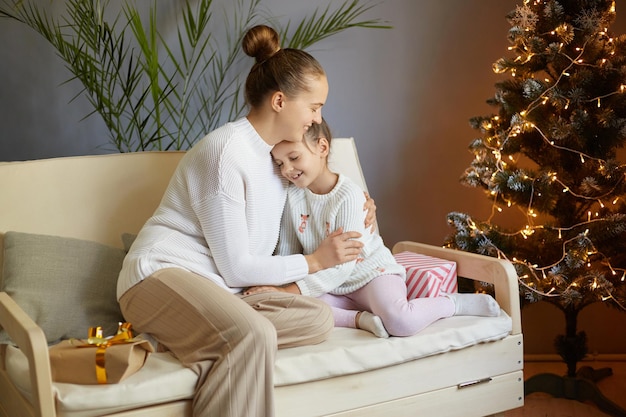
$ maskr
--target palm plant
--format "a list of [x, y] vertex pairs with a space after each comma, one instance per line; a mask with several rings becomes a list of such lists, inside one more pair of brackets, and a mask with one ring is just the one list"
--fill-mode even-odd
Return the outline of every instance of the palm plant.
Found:
[[[185, 0], [178, 11], [175, 38], [157, 26], [157, 1], [151, 4], [146, 22], [136, 6], [128, 1], [123, 3], [117, 13], [113, 12], [108, 0], [67, 0], [65, 14], [56, 17], [36, 0], [0, 0], [0, 16], [21, 22], [39, 33], [54, 47], [73, 76], [67, 81], [78, 80], [83, 86], [81, 94], [85, 94], [94, 109], [87, 116], [96, 113], [102, 117], [109, 131], [111, 144], [120, 152], [156, 150], [186, 149], [203, 135], [226, 121], [242, 115], [245, 106], [241, 98], [243, 54], [240, 44], [246, 29], [256, 24], [274, 20], [261, 8], [261, 0], [236, 0], [229, 15], [215, 14], [213, 0]], [[362, 4], [361, 0], [346, 0], [339, 6], [319, 8], [296, 24], [293, 32], [291, 21], [282, 26], [273, 22], [283, 40], [283, 47], [306, 48], [321, 40], [350, 28], [388, 28], [380, 19], [363, 19], [362, 15], [374, 7], [371, 3]]]

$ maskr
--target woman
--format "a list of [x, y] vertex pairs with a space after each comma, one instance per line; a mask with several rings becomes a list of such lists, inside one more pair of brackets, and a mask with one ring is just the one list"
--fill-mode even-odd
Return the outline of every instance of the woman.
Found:
[[139, 233], [125, 260], [118, 282], [118, 296], [123, 314], [137, 331], [149, 333], [199, 376], [193, 407], [193, 416], [272, 416], [274, 412], [273, 389], [273, 369], [276, 348], [318, 343], [326, 339], [333, 326], [332, 312], [324, 303], [313, 298], [278, 292], [242, 296], [242, 288], [257, 285], [285, 285], [314, 272], [356, 259], [361, 249], [360, 233], [336, 231], [311, 255], [272, 256], [277, 243], [282, 212], [285, 204], [287, 183], [280, 176], [270, 157], [272, 146], [284, 140], [299, 141], [312, 124], [321, 122], [321, 111], [328, 93], [327, 79], [321, 65], [305, 51], [280, 48], [278, 34], [268, 26], [257, 26], [248, 31], [242, 42], [244, 52], [257, 60], [246, 79], [245, 96], [250, 109], [247, 116], [217, 129], [198, 142], [181, 160], [158, 208]]

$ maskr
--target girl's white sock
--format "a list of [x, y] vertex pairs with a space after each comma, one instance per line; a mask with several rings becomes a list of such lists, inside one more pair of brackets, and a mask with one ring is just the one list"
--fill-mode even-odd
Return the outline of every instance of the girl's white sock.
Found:
[[454, 315], [459, 315], [482, 316], [494, 317], [500, 315], [500, 308], [496, 300], [488, 294], [476, 293], [445, 293], [443, 295], [451, 299], [455, 305], [455, 311]]
[[377, 316], [367, 311], [363, 311], [358, 315], [357, 324], [357, 328], [369, 331], [375, 335], [380, 338], [388, 338], [389, 335], [384, 326], [381, 319]]

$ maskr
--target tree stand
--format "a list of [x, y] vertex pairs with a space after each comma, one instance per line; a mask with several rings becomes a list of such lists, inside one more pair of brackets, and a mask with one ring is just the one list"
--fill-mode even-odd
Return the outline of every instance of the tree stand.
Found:
[[567, 308], [557, 305], [565, 313], [566, 323], [566, 335], [557, 336], [555, 340], [555, 347], [567, 366], [567, 375], [561, 376], [549, 373], [538, 374], [525, 380], [525, 395], [537, 392], [548, 393], [554, 397], [577, 400], [582, 402], [591, 401], [602, 411], [614, 417], [626, 417], [626, 411], [603, 395], [595, 383], [600, 380], [613, 374], [611, 368], [603, 368], [596, 370], [588, 366], [583, 366], [577, 372], [577, 363], [584, 358], [587, 353], [587, 338], [584, 332], [577, 333], [577, 318], [579, 310], [575, 308]]

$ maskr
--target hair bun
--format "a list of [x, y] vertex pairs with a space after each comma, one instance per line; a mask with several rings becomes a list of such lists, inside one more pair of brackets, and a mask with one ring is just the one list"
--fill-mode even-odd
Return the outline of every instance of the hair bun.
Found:
[[242, 48], [247, 55], [255, 58], [256, 62], [261, 62], [266, 60], [272, 56], [280, 50], [280, 41], [278, 33], [271, 27], [264, 25], [259, 25], [253, 27], [247, 31], [242, 41]]

